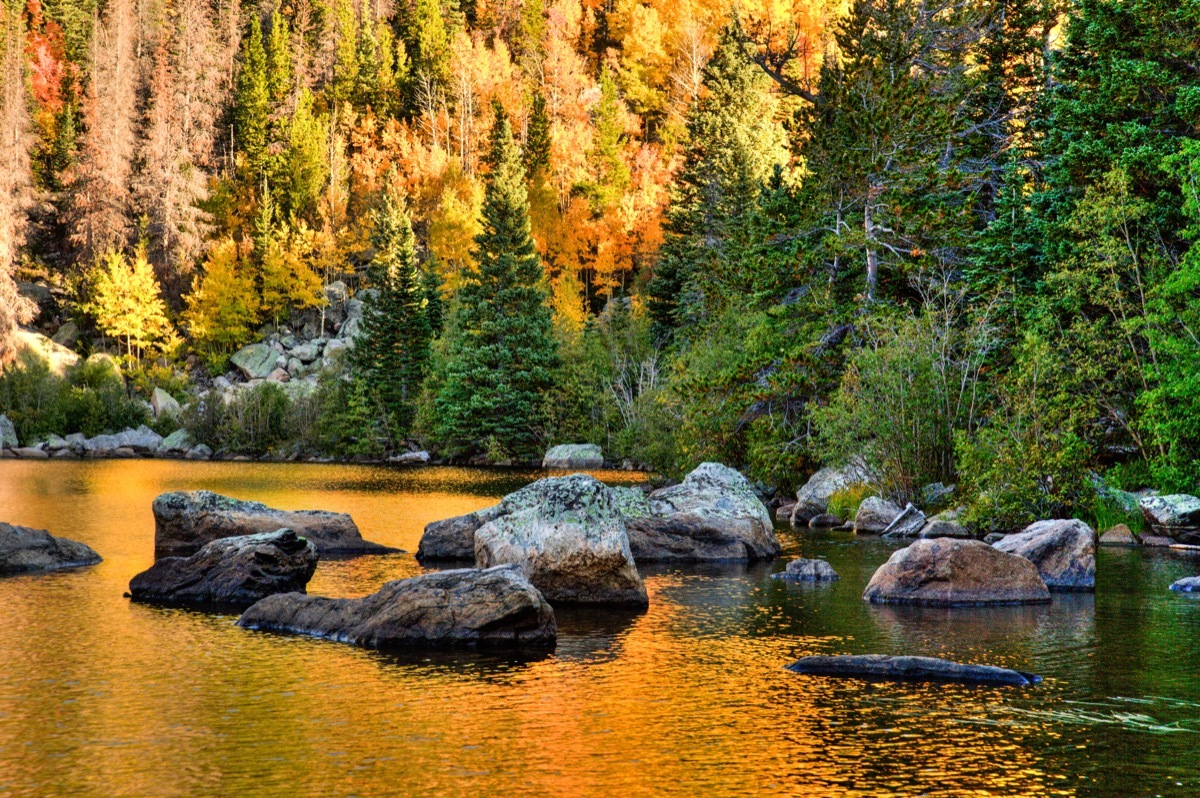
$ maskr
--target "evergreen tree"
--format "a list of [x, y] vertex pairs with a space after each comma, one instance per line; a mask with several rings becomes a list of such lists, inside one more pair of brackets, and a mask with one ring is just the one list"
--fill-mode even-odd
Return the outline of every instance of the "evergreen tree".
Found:
[[600, 80], [601, 98], [593, 115], [595, 130], [594, 143], [589, 159], [594, 178], [587, 188], [592, 199], [594, 210], [606, 209], [616, 203], [630, 182], [630, 171], [622, 156], [625, 137], [620, 121], [620, 102], [617, 92], [617, 84], [611, 71], [606, 65], [601, 72]]
[[421, 291], [425, 306], [425, 312], [428, 319], [432, 337], [436, 339], [440, 337], [444, 326], [445, 302], [442, 292], [442, 280], [440, 276], [436, 257], [432, 255], [421, 271]]
[[257, 15], [252, 15], [249, 33], [242, 42], [241, 57], [241, 67], [238, 75], [234, 105], [234, 115], [237, 140], [245, 157], [250, 173], [256, 178], [264, 173], [266, 164], [271, 93], [268, 80], [266, 54], [264, 50], [261, 26]]
[[292, 57], [290, 31], [287, 21], [281, 12], [277, 11], [271, 17], [271, 29], [266, 48], [268, 92], [272, 103], [281, 104], [288, 98], [292, 89]]
[[444, 383], [436, 400], [441, 436], [456, 451], [502, 451], [512, 456], [530, 456], [538, 450], [545, 395], [550, 386], [557, 359], [541, 264], [531, 236], [525, 175], [506, 113], [497, 104], [488, 157], [489, 168], [482, 213], [483, 230], [476, 238], [475, 259], [478, 265], [467, 273], [459, 291]]
[[[403, 199], [390, 191], [385, 193], [381, 206], [375, 213], [371, 242], [375, 252], [368, 269], [368, 278], [374, 293], [365, 303], [361, 326], [354, 340], [352, 364], [356, 372], [377, 396], [393, 440], [399, 441], [406, 437], [412, 425], [416, 402], [429, 360], [429, 347], [432, 336], [430, 320], [426, 312], [422, 278], [417, 264], [415, 239]], [[394, 185], [396, 176], [393, 172], [388, 182]]]
[[786, 160], [782, 129], [775, 121], [775, 103], [767, 91], [766, 78], [752, 60], [752, 50], [736, 17], [722, 32], [717, 48], [705, 68], [701, 96], [687, 115], [687, 146], [683, 165], [673, 189], [663, 243], [649, 288], [648, 304], [657, 338], [665, 341], [681, 323], [695, 323], [717, 314], [728, 297], [744, 294], [743, 268], [728, 257], [735, 238], [753, 210], [762, 186], [777, 165]]
[[551, 163], [551, 124], [544, 94], [540, 90], [534, 92], [523, 155], [526, 172], [532, 184], [548, 176]]

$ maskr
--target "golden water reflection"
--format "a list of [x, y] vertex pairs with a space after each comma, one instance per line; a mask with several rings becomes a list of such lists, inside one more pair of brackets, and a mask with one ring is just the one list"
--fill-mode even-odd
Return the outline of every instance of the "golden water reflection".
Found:
[[[646, 614], [559, 611], [560, 641], [554, 653], [527, 657], [427, 652], [383, 654], [316, 640], [250, 632], [234, 627], [235, 617], [134, 605], [121, 597], [131, 576], [151, 563], [153, 534], [150, 500], [164, 490], [207, 488], [284, 507], [351, 512], [367, 538], [413, 551], [425, 522], [483, 507], [540, 474], [535, 472], [143, 461], [27, 463], [0, 462], [0, 517], [88, 542], [106, 561], [86, 571], [0, 580], [0, 795], [269, 796], [511, 795], [580, 796], [698, 795], [899, 796], [1194, 795], [1200, 788], [1191, 763], [1200, 740], [1200, 604], [1166, 594], [1165, 586], [1194, 565], [1147, 555], [1101, 556], [1098, 595], [1058, 597], [1048, 606], [982, 611], [951, 611], [862, 605], [861, 586], [891, 549], [883, 543], [785, 536], [789, 553], [825, 556], [844, 577], [831, 587], [797, 588], [768, 578], [780, 565], [643, 568], [652, 604]], [[873, 651], [932, 654], [1036, 670], [1048, 680], [1035, 690], [984, 690], [954, 686], [878, 684], [798, 677], [781, 667], [801, 654]], [[373, 592], [381, 582], [422, 571], [409, 554], [322, 562], [309, 590], [343, 597]]]

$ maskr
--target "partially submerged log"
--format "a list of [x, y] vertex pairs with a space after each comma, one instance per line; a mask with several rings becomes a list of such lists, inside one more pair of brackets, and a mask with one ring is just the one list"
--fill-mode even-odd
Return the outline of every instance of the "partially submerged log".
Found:
[[806, 656], [786, 667], [799, 674], [873, 680], [927, 681], [950, 682], [997, 686], [1028, 686], [1040, 682], [1042, 678], [1030, 673], [992, 666], [964, 664], [942, 659], [914, 656], [865, 655], [845, 655], [841, 656]]

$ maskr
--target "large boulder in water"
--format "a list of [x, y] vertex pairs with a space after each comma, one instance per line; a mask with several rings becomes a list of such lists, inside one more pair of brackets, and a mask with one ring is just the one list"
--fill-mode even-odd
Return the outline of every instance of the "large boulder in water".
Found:
[[1140, 508], [1143, 516], [1153, 531], [1161, 536], [1168, 536], [1180, 542], [1191, 544], [1200, 543], [1200, 498], [1184, 494], [1163, 495], [1140, 499]]
[[1093, 591], [1095, 586], [1096, 554], [1097, 537], [1095, 531], [1083, 521], [1073, 519], [1039, 521], [1027, 527], [1020, 533], [1009, 535], [993, 544], [997, 550], [1023, 557], [1033, 563], [1049, 589], [1059, 591]]
[[544, 455], [542, 467], [548, 469], [595, 469], [602, 468], [604, 463], [601, 448], [594, 444], [562, 444], [550, 448]]
[[552, 603], [604, 604], [643, 607], [648, 605], [647, 592], [634, 564], [625, 522], [612, 491], [593, 477], [577, 474], [539, 480], [508, 496], [501, 502], [501, 514], [475, 531], [476, 566], [483, 568], [509, 563], [520, 565], [528, 579]]
[[840, 580], [840, 577], [829, 563], [823, 560], [813, 559], [796, 559], [788, 562], [785, 571], [773, 575], [774, 578], [789, 582], [823, 582]]
[[155, 544], [157, 556], [188, 556], [213, 540], [273, 531], [283, 528], [292, 529], [300, 536], [312, 541], [321, 555], [347, 555], [388, 553], [397, 550], [364, 540], [350, 515], [325, 511], [282, 511], [257, 502], [239, 500], [208, 491], [166, 492], [155, 499], [152, 507], [156, 525]]
[[64, 538], [56, 538], [45, 531], [22, 526], [0, 523], [0, 575], [5, 575], [52, 570], [93, 565], [101, 562], [101, 557], [87, 545]]
[[648, 498], [650, 515], [635, 517], [626, 509], [630, 545], [635, 559], [640, 562], [667, 561], [749, 561], [775, 558], [781, 551], [768, 510], [754, 493], [745, 477], [737, 471], [717, 463], [704, 463], [688, 474], [681, 484], [654, 491]]
[[416, 557], [419, 561], [432, 560], [473, 560], [475, 556], [475, 533], [478, 528], [498, 517], [503, 511], [500, 504], [467, 514], [433, 522], [426, 525], [418, 546]]
[[538, 590], [526, 579], [518, 565], [508, 565], [484, 570], [464, 569], [434, 572], [385, 584], [377, 593], [354, 599], [334, 599], [294, 593], [272, 595], [251, 606], [237, 622], [244, 628], [312, 635], [372, 648], [441, 647], [499, 648], [510, 647], [552, 647], [557, 639], [554, 612]]
[[207, 544], [190, 557], [167, 557], [159, 559], [147, 570], [135, 576], [130, 583], [130, 593], [133, 600], [177, 604], [215, 605], [245, 608], [269, 595], [294, 592], [303, 593], [315, 570], [318, 560], [317, 547], [289, 529], [280, 529], [274, 532], [218, 539]]
[[841, 656], [806, 656], [786, 667], [793, 672], [809, 675], [878, 680], [953, 682], [997, 686], [1028, 686], [1042, 681], [1040, 677], [1030, 673], [992, 666], [963, 664], [943, 659], [916, 656], [862, 655], [845, 655]]
[[939, 606], [972, 606], [998, 604], [1042, 603], [1050, 600], [1050, 594], [1035, 566], [1025, 558], [1003, 552], [980, 541], [939, 538], [916, 541], [906, 548], [894, 552], [890, 559], [875, 572], [863, 594], [863, 599], [875, 603], [915, 604]]
[[797, 492], [797, 501], [791, 517], [791, 526], [796, 527], [806, 525], [811, 518], [826, 512], [832, 495], [837, 491], [868, 481], [868, 476], [862, 464], [852, 464], [842, 468], [827, 467], [817, 470]]

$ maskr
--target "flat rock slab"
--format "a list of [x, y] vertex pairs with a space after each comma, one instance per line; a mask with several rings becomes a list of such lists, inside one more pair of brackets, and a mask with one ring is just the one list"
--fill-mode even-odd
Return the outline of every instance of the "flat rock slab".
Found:
[[1029, 686], [1042, 681], [1041, 677], [1030, 673], [992, 666], [963, 664], [943, 659], [916, 656], [860, 655], [816, 656], [805, 657], [785, 667], [799, 674], [871, 680], [925, 681], [964, 683], [991, 686]]
[[773, 574], [774, 578], [789, 582], [826, 582], [839, 580], [841, 578], [827, 561], [814, 559], [797, 559], [789, 562], [784, 572]]
[[239, 500], [207, 491], [165, 493], [155, 499], [152, 507], [156, 525], [155, 544], [156, 556], [188, 556], [214, 540], [275, 531], [282, 528], [291, 529], [314, 544], [321, 556], [338, 555], [383, 554], [398, 550], [364, 540], [350, 516], [342, 513], [309, 510], [297, 511], [278, 510], [257, 502]]
[[1089, 525], [1076, 519], [1038, 521], [1019, 533], [1007, 536], [994, 544], [995, 549], [1027, 558], [1036, 566], [1039, 574], [1049, 589], [1056, 591], [1093, 591], [1095, 587], [1096, 555], [1097, 535]]
[[898, 550], [874, 574], [863, 594], [863, 599], [874, 603], [909, 604], [936, 606], [981, 606], [1049, 602], [1050, 594], [1036, 567], [1028, 559], [1001, 551], [980, 541], [949, 538], [916, 540], [906, 548]]
[[45, 531], [22, 526], [0, 523], [0, 575], [6, 575], [63, 569], [93, 565], [101, 562], [102, 558], [87, 545], [64, 538], [56, 538]]
[[251, 606], [240, 618], [237, 625], [250, 629], [310, 635], [376, 649], [427, 648], [552, 648], [556, 641], [556, 621], [551, 607], [515, 564], [486, 569], [460, 569], [435, 572], [385, 584], [377, 593], [355, 599], [334, 599], [294, 593], [272, 595]]
[[288, 528], [273, 532], [219, 539], [207, 544], [190, 557], [167, 557], [159, 559], [147, 570], [135, 576], [130, 583], [130, 595], [136, 601], [188, 605], [219, 606], [243, 609], [268, 596], [279, 593], [304, 592], [317, 566], [318, 554], [315, 546]]

